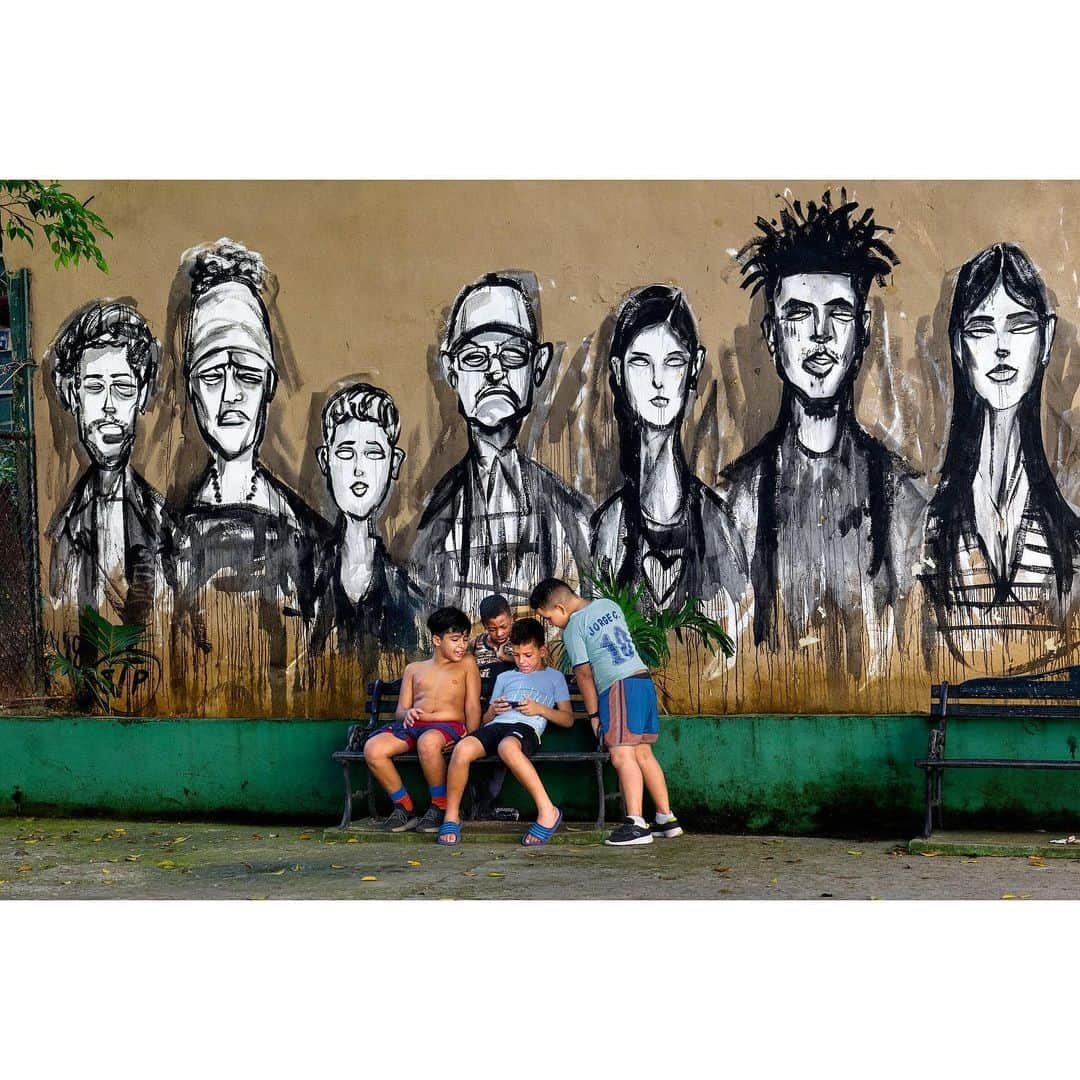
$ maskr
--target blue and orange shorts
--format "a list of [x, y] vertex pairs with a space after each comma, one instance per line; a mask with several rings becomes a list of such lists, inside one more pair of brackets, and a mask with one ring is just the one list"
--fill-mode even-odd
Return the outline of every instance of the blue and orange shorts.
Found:
[[372, 737], [385, 732], [390, 734], [406, 743], [409, 751], [415, 750], [419, 737], [428, 731], [435, 730], [443, 736], [446, 746], [451, 746], [465, 736], [466, 730], [464, 723], [453, 721], [442, 721], [422, 722], [406, 727], [403, 721], [396, 720], [373, 733]]
[[656, 690], [650, 675], [643, 672], [617, 681], [599, 695], [599, 726], [605, 746], [611, 747], [652, 743], [657, 740], [659, 732], [658, 708]]

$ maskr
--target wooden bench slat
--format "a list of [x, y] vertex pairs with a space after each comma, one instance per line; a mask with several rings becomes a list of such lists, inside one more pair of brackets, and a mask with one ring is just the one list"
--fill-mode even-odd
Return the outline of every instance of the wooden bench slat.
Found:
[[1073, 761], [1029, 759], [956, 758], [939, 759], [919, 759], [914, 762], [916, 766], [922, 768], [947, 768], [951, 767], [970, 768], [982, 768], [1005, 767], [1024, 769], [1080, 769], [1080, 761]]
[[[951, 719], [977, 718], [982, 719], [1014, 719], [1018, 718], [1035, 719], [1066, 719], [1073, 718], [1080, 719], [1080, 705], [1061, 705], [1057, 706], [1013, 704], [992, 705], [988, 704], [973, 705], [955, 701], [949, 696], [944, 715]], [[942, 716], [941, 706], [931, 712], [931, 716]]]

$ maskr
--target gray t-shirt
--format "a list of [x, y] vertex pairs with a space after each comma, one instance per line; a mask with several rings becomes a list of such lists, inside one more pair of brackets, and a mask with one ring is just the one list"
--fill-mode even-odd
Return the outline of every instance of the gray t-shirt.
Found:
[[571, 615], [562, 635], [562, 641], [573, 667], [587, 662], [591, 665], [597, 692], [602, 693], [617, 681], [646, 668], [632, 641], [624, 615], [618, 605], [608, 599], [597, 599]]
[[[491, 695], [492, 700], [502, 697], [510, 701], [519, 702], [529, 699], [553, 709], [559, 701], [569, 701], [570, 695], [565, 678], [557, 669], [547, 667], [534, 672], [524, 673], [517, 670], [501, 672], [497, 677]], [[528, 716], [516, 709], [512, 708], [494, 717], [490, 724], [500, 723], [504, 724], [523, 723], [533, 728], [539, 737], [543, 735], [548, 721], [542, 715]]]

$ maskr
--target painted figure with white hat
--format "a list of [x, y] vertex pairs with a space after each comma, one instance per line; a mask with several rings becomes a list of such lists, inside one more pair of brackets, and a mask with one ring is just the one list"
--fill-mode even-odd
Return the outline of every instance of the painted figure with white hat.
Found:
[[551, 344], [541, 341], [531, 293], [536, 295], [535, 276], [522, 271], [490, 274], [462, 290], [454, 304], [440, 353], [443, 375], [458, 396], [459, 410], [468, 427], [469, 451], [437, 484], [421, 519], [413, 555], [417, 575], [430, 583], [440, 603], [454, 603], [475, 611], [481, 598], [495, 590], [524, 605], [534, 584], [547, 575], [563, 575], [576, 582], [588, 558], [589, 503], [554, 474], [520, 452], [515, 440], [550, 367], [554, 351]]

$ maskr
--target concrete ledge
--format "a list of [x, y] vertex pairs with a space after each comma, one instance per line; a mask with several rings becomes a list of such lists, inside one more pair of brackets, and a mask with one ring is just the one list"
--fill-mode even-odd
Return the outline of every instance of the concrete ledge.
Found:
[[[346, 829], [330, 828], [323, 830], [323, 842], [338, 843], [354, 841], [367, 842], [417, 844], [435, 844], [434, 834], [422, 834], [412, 831], [401, 833], [384, 833], [378, 827], [378, 819], [367, 818], [355, 821]], [[531, 822], [485, 822], [464, 822], [461, 837], [462, 844], [501, 843], [518, 844]], [[602, 830], [596, 829], [595, 824], [564, 823], [548, 844], [584, 845], [601, 843], [610, 830], [606, 828]]]
[[944, 831], [933, 834], [929, 840], [918, 838], [909, 841], [908, 852], [929, 856], [933, 855], [1011, 857], [1038, 856], [1044, 858], [1080, 859], [1080, 844], [1052, 844], [1050, 839], [1061, 839], [1063, 834], [1038, 833], [953, 832]]

